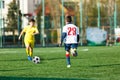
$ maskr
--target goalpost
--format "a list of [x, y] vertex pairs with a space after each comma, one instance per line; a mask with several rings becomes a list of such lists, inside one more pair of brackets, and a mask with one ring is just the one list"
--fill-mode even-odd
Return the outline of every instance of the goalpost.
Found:
[[3, 25], [3, 17], [2, 13], [3, 5], [3, 0], [0, 0], [0, 47], [4, 46], [2, 44], [2, 35], [3, 37], [2, 33], [3, 29], [2, 31]]

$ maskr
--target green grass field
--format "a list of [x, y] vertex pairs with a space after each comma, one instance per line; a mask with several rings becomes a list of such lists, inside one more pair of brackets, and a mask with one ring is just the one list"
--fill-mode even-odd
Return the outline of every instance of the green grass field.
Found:
[[[79, 47], [78, 50], [78, 57], [72, 57], [71, 55], [71, 68], [67, 68], [66, 65], [65, 52], [63, 47], [42, 48], [34, 48], [34, 56], [39, 56], [41, 59], [41, 63], [37, 64], [35, 64], [27, 60], [27, 57], [25, 53], [25, 48], [1, 48], [0, 51], [0, 80], [16, 80], [14, 79], [30, 80], [34, 79], [35, 80], [74, 80], [120, 80], [120, 47], [118, 46], [107, 47], [105, 46], [98, 46], [96, 47]], [[88, 49], [88, 51], [85, 50]]]

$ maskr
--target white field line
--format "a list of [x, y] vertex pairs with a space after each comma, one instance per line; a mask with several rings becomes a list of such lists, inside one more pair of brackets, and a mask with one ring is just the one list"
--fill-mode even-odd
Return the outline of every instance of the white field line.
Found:
[[[66, 51], [64, 49], [62, 50], [56, 50], [44, 51], [46, 50], [42, 51], [40, 50], [38, 51], [38, 50], [34, 52], [38, 52], [37, 53], [40, 52], [45, 52], [46, 54], [46, 52], [50, 53], [57, 52], [55, 53], [60, 52]], [[88, 51], [90, 49], [85, 48], [87, 49], [79, 49], [76, 51]]]
[[[106, 50], [104, 51], [109, 50], [113, 49], [113, 47], [109, 47], [107, 48], [102, 48], [98, 49], [97, 47], [97, 51]], [[90, 49], [86, 48], [82, 49], [77, 50], [79, 51], [84, 51], [95, 50], [95, 48]], [[116, 48], [117, 48], [117, 47], [116, 46]], [[119, 47], [118, 48], [119, 50]]]
[[57, 52], [55, 53], [59, 52], [62, 52], [62, 50], [52, 50], [48, 51], [44, 50], [45, 51], [41, 50], [43, 51], [39, 50], [40, 51], [36, 50], [38, 51], [33, 51], [38, 53], [38, 52], [42, 53], [40, 52], [50, 53]]
[[[47, 50], [43, 50], [39, 49], [41, 50], [37, 50], [35, 51], [34, 49], [35, 54], [37, 52], [38, 53], [42, 53], [40, 52], [47, 53], [52, 53], [57, 52], [55, 53], [66, 51], [63, 49], [59, 49], [61, 50], [56, 49], [58, 50], [52, 49], [48, 51]], [[13, 53], [11, 54], [19, 53], [21, 51], [16, 51], [8, 49], [4, 49], [2, 50], [1, 48], [0, 53], [0, 54], [4, 54]], [[95, 50], [93, 49], [84, 48], [76, 50], [79, 52], [80, 51], [81, 53], [81, 51], [85, 52], [91, 50]], [[102, 50], [107, 50], [112, 49], [112, 47], [110, 48], [106, 48], [98, 49], [96, 49], [101, 51]]]
[[0, 51], [0, 54], [6, 54], [10, 53], [11, 54], [12, 53], [13, 54], [17, 53], [17, 51], [13, 51], [7, 50], [9, 51], [4, 50], [6, 51]]

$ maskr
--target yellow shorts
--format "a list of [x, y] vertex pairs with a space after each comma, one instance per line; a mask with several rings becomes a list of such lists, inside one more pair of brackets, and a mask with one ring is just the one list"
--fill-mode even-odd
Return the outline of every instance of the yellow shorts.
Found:
[[33, 49], [34, 45], [34, 40], [24, 40], [25, 46], [31, 46]]

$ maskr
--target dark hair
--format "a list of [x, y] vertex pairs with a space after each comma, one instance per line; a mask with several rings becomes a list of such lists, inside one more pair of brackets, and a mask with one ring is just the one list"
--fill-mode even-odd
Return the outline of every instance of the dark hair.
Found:
[[66, 21], [68, 22], [72, 22], [72, 17], [70, 16], [66, 16]]
[[34, 19], [30, 19], [29, 22], [35, 22], [35, 20]]

